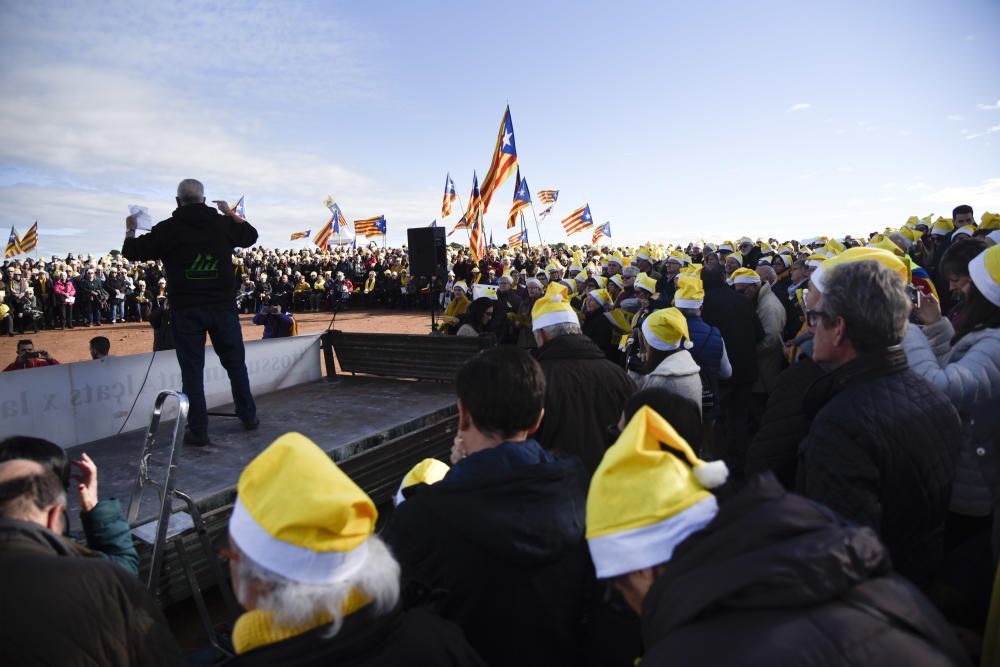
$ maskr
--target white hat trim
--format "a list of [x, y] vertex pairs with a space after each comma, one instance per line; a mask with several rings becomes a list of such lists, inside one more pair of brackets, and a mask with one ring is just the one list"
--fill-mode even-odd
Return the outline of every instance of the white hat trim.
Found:
[[606, 579], [670, 561], [676, 548], [692, 534], [705, 528], [715, 517], [718, 512], [718, 504], [715, 496], [709, 496], [675, 515], [653, 524], [589, 539], [588, 546], [599, 579]]
[[818, 266], [809, 279], [810, 287], [820, 292], [823, 292], [824, 270], [822, 266]]
[[732, 280], [732, 284], [760, 284], [761, 282], [760, 278], [755, 278], [751, 276], [739, 276]]
[[[655, 349], [662, 351], [666, 351], [675, 350], [681, 347], [681, 343], [671, 343], [660, 338], [653, 332], [649, 323], [648, 318], [643, 321], [641, 328], [645, 340]], [[689, 341], [684, 341], [683, 345], [685, 349], [691, 349], [694, 345]]]
[[982, 293], [984, 297], [994, 305], [1000, 308], [1000, 283], [988, 273], [985, 261], [986, 251], [983, 251], [969, 262], [968, 267], [970, 277], [978, 290]]
[[965, 226], [959, 228], [954, 231], [953, 236], [965, 235], [972, 236], [973, 232], [969, 230], [969, 229]]
[[601, 305], [609, 305], [607, 301], [602, 298], [599, 294], [599, 290], [592, 290], [586, 293]]
[[680, 299], [675, 297], [674, 303], [677, 308], [697, 308], [703, 306], [703, 300], [691, 299]]
[[810, 267], [817, 269], [823, 264], [823, 260], [807, 260], [806, 264]]
[[996, 244], [1000, 245], [1000, 230], [993, 230], [987, 234], [987, 238], [991, 240]]
[[579, 319], [574, 311], [570, 310], [561, 310], [545, 313], [537, 317], [533, 318], [532, 325], [533, 332], [543, 328], [560, 324], [579, 324]]
[[936, 227], [931, 230], [931, 235], [941, 236], [945, 236], [951, 232], [951, 230]]
[[359, 571], [367, 559], [368, 547], [367, 540], [351, 551], [343, 552], [332, 551], [318, 552], [275, 538], [260, 526], [237, 497], [229, 525], [230, 536], [241, 551], [262, 567], [293, 581], [311, 584], [328, 584], [347, 580]]

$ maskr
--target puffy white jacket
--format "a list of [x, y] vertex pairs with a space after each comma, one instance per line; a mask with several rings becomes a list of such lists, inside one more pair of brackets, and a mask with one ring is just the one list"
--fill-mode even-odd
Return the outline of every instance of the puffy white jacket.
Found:
[[700, 414], [702, 407], [702, 384], [700, 374], [700, 368], [688, 350], [681, 350], [665, 358], [655, 369], [645, 376], [629, 370], [629, 375], [639, 388], [661, 387], [676, 395], [689, 399], [697, 406]]
[[975, 516], [985, 516], [991, 512], [991, 497], [970, 434], [970, 423], [974, 406], [1000, 393], [1000, 328], [984, 329], [967, 334], [952, 347], [950, 341], [954, 334], [953, 326], [947, 319], [943, 318], [936, 323], [922, 327], [910, 326], [903, 344], [911, 370], [926, 379], [948, 396], [963, 419], [958, 467], [952, 495], [951, 510], [957, 513]]

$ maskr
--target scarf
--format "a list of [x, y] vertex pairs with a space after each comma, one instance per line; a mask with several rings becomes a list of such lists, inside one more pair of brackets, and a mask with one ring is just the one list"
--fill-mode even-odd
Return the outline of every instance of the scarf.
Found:
[[[280, 642], [333, 622], [332, 616], [322, 614], [306, 624], [291, 628], [275, 623], [271, 612], [255, 609], [241, 615], [234, 626], [231, 640], [238, 656], [260, 647]], [[346, 617], [370, 603], [371, 599], [357, 589], [352, 589], [342, 605], [343, 616]]]

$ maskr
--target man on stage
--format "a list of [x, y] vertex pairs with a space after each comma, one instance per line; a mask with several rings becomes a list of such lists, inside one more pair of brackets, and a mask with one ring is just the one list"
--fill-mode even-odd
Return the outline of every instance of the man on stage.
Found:
[[131, 261], [163, 260], [165, 268], [176, 352], [182, 375], [183, 392], [188, 396], [190, 407], [184, 443], [197, 446], [210, 445], [203, 377], [206, 333], [229, 376], [236, 413], [248, 431], [259, 426], [245, 363], [245, 353], [235, 299], [234, 274], [231, 258], [234, 247], [250, 247], [257, 241], [257, 230], [231, 210], [225, 201], [215, 201], [220, 213], [205, 205], [204, 186], [195, 179], [184, 179], [178, 186], [176, 199], [178, 207], [168, 219], [156, 224], [148, 234], [136, 237], [136, 221], [131, 215], [126, 220], [126, 234], [121, 253]]

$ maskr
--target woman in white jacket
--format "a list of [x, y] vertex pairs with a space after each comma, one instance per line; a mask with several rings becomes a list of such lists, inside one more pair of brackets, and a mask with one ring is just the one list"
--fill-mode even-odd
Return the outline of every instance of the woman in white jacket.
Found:
[[654, 310], [643, 322], [639, 330], [643, 359], [647, 372], [643, 375], [630, 370], [629, 375], [640, 389], [661, 387], [676, 395], [688, 400], [697, 407], [700, 417], [702, 402], [702, 385], [699, 367], [688, 350], [692, 347], [686, 319], [676, 307]]
[[[995, 495], [1000, 489], [991, 489], [984, 474], [984, 467], [991, 441], [973, 438], [973, 416], [975, 408], [1000, 394], [1000, 245], [984, 251], [985, 243], [978, 239], [969, 239], [952, 246], [941, 260], [941, 274], [948, 279], [950, 288], [962, 295], [962, 315], [956, 327], [941, 315], [940, 305], [933, 296], [922, 296], [921, 304], [915, 311], [922, 327], [911, 326], [903, 343], [911, 369], [945, 393], [953, 403], [963, 420], [958, 463], [950, 507], [951, 514], [946, 531], [946, 549], [961, 550], [964, 573], [958, 586], [976, 596], [975, 590], [989, 591], [991, 567], [990, 540]], [[970, 601], [974, 606], [982, 601]]]

